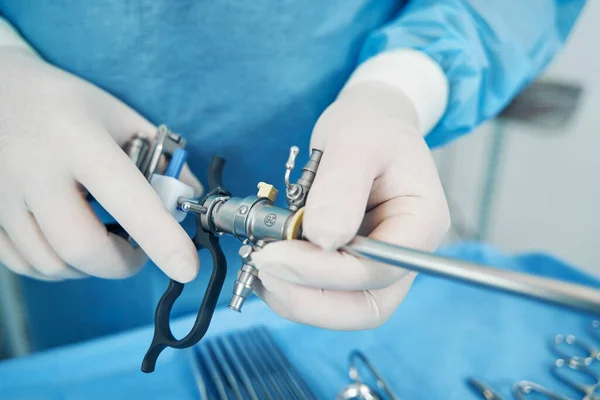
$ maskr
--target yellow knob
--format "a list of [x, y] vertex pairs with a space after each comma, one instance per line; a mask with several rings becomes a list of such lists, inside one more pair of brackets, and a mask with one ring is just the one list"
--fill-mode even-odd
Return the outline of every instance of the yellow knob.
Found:
[[260, 182], [257, 186], [259, 190], [257, 196], [261, 198], [267, 198], [273, 202], [274, 202], [277, 196], [278, 192], [278, 190], [272, 185], [268, 184], [264, 182]]

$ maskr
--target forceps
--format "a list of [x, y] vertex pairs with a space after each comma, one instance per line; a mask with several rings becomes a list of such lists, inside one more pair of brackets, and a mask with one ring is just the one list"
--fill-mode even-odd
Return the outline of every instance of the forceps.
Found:
[[[552, 368], [552, 372], [555, 377], [575, 390], [580, 392], [585, 395], [581, 400], [600, 400], [600, 396], [596, 392], [600, 387], [600, 376], [586, 365], [574, 360], [557, 359]], [[568, 377], [568, 374], [564, 372], [569, 370], [573, 371], [591, 382], [588, 384], [580, 383]]]
[[[552, 349], [555, 354], [562, 359], [569, 361], [574, 361], [588, 366], [597, 361], [600, 361], [600, 349], [586, 341], [570, 334], [566, 335], [558, 334], [560, 335], [556, 335], [552, 343]], [[590, 334], [600, 343], [600, 320], [594, 320], [589, 327]]]
[[381, 400], [382, 398], [378, 392], [364, 383], [359, 374], [356, 365], [356, 361], [360, 360], [375, 378], [378, 388], [384, 392], [389, 400], [400, 400], [391, 390], [389, 386], [381, 376], [367, 357], [363, 353], [358, 350], [355, 350], [350, 353], [349, 360], [349, 376], [353, 383], [347, 386], [337, 395], [336, 400], [352, 400], [356, 399], [365, 400]]

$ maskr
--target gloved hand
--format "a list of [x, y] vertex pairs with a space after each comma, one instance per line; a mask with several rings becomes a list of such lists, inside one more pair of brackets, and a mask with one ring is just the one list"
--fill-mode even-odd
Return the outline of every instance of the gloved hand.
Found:
[[[0, 262], [17, 273], [48, 280], [76, 278], [90, 275], [108, 278], [119, 278], [131, 275], [147, 262], [147, 255], [171, 278], [184, 282], [190, 281], [197, 273], [199, 262], [196, 250], [188, 235], [168, 212], [153, 189], [120, 147], [136, 132], [155, 133], [156, 128], [127, 106], [100, 89], [43, 61], [32, 52], [14, 47], [1, 47], [0, 52], [0, 188]], [[104, 226], [97, 218], [82, 195], [82, 188], [90, 192], [139, 244], [140, 249], [133, 249], [123, 238], [107, 233]], [[182, 173], [182, 181], [200, 190], [199, 183], [187, 168]]]
[[306, 205], [303, 228], [308, 241], [282, 241], [269, 244], [253, 255], [260, 281], [256, 292], [277, 314], [294, 321], [325, 328], [343, 330], [374, 328], [385, 322], [402, 301], [416, 274], [398, 268], [359, 259], [336, 250], [348, 242], [358, 233], [378, 240], [427, 251], [434, 251], [449, 227], [450, 219], [445, 197], [432, 156], [419, 130], [419, 122], [412, 101], [399, 90], [380, 83], [364, 82], [346, 88], [320, 118], [313, 131], [311, 147], [325, 150]]

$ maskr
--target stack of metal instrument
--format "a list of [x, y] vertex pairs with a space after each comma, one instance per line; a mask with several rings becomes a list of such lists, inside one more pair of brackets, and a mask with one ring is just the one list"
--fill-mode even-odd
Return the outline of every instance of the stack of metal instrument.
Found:
[[[571, 334], [559, 334], [553, 339], [551, 348], [554, 354], [558, 357], [551, 366], [551, 372], [558, 380], [580, 394], [582, 400], [600, 400], [600, 375], [593, 369], [600, 365], [600, 349], [586, 340]], [[522, 380], [513, 384], [513, 393], [516, 399], [523, 400], [528, 398], [560, 400], [572, 400], [572, 398], [531, 381]], [[469, 377], [468, 383], [487, 400], [502, 400], [501, 396], [490, 387], [478, 380]], [[589, 334], [600, 344], [600, 321], [596, 320], [589, 325]]]
[[262, 326], [248, 330], [234, 333], [207, 340], [195, 347], [202, 377], [199, 381], [199, 388], [202, 399], [237, 400], [272, 400], [317, 399], [309, 387], [281, 350], [268, 330]]

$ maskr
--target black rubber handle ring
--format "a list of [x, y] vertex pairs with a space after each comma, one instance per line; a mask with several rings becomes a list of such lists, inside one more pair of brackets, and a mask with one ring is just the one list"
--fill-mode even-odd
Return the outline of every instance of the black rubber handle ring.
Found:
[[154, 371], [157, 359], [162, 351], [167, 347], [181, 349], [193, 346], [201, 340], [208, 329], [218, 301], [227, 273], [227, 264], [225, 256], [218, 242], [219, 237], [205, 233], [200, 235], [206, 238], [195, 237], [195, 241], [208, 242], [206, 248], [210, 251], [213, 261], [213, 267], [211, 277], [205, 292], [204, 297], [192, 329], [184, 338], [177, 340], [172, 333], [170, 325], [170, 315], [175, 302], [183, 290], [185, 284], [171, 280], [167, 289], [159, 301], [155, 314], [155, 327], [153, 340], [142, 362], [142, 371], [148, 373]]

